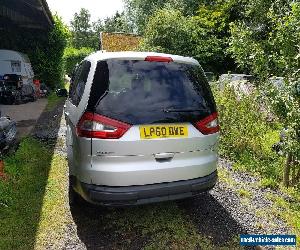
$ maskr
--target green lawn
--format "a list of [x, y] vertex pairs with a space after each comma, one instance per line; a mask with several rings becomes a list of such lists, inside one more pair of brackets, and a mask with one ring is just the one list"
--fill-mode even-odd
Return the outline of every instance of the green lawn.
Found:
[[65, 200], [64, 196], [66, 181], [66, 160], [60, 156], [54, 155], [51, 148], [31, 138], [27, 138], [22, 141], [20, 146], [15, 155], [13, 155], [5, 159], [6, 172], [9, 178], [8, 181], [0, 181], [0, 249], [32, 249], [37, 244], [42, 246], [45, 239], [57, 239], [62, 232], [65, 222]]

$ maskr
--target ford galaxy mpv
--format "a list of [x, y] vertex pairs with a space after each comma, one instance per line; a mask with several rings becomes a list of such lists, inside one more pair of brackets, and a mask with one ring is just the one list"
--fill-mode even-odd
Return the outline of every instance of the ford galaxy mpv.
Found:
[[218, 116], [213, 96], [206, 78], [200, 65], [195, 59], [174, 55], [145, 52], [98, 52], [89, 56], [78, 65], [73, 78], [65, 108], [65, 116], [67, 124], [67, 138], [68, 158], [70, 169], [70, 189], [71, 197], [78, 194], [88, 202], [102, 205], [113, 206], [133, 205], [188, 198], [209, 190], [214, 186], [217, 180], [217, 151], [219, 131]]

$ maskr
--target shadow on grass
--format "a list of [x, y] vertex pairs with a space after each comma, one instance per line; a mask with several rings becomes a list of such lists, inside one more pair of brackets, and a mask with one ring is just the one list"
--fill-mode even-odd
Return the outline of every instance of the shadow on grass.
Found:
[[[33, 249], [35, 244], [38, 229], [41, 218], [41, 213], [44, 196], [48, 180], [48, 176], [54, 152], [55, 143], [59, 129], [63, 110], [64, 99], [59, 102], [57, 109], [49, 110], [45, 110], [38, 119], [32, 135], [22, 140], [16, 152], [5, 159], [6, 167], [6, 172], [8, 176], [8, 181], [0, 181], [0, 249]], [[51, 134], [50, 139], [46, 134]], [[42, 139], [41, 135], [46, 135]]]
[[86, 247], [88, 249], [143, 249], [146, 244], [151, 240], [149, 233], [143, 234], [141, 233], [140, 229], [143, 229], [132, 219], [141, 218], [141, 221], [146, 218], [143, 212], [147, 211], [152, 207], [154, 212], [156, 210], [155, 205], [123, 208], [110, 208], [102, 207], [86, 203], [87, 202], [83, 202], [71, 206], [71, 211], [73, 219], [77, 227], [77, 234], [79, 238]]
[[234, 238], [238, 238], [240, 234], [247, 234], [247, 232], [241, 224], [233, 218], [229, 211], [224, 208], [212, 195], [208, 193], [202, 196], [198, 197], [193, 200], [184, 200], [178, 202], [179, 207], [186, 213], [196, 226], [200, 233], [205, 235], [211, 239], [213, 244], [217, 246], [221, 246], [226, 244], [232, 242]]
[[137, 207], [119, 208], [106, 208], [82, 204], [71, 207], [73, 218], [77, 226], [78, 236], [88, 249], [141, 249], [147, 246], [151, 249], [218, 249], [222, 246], [232, 248], [234, 243], [235, 250], [239, 248], [238, 235], [248, 233], [212, 195], [208, 194], [200, 197], [195, 200], [186, 200], [175, 202], [168, 202]]

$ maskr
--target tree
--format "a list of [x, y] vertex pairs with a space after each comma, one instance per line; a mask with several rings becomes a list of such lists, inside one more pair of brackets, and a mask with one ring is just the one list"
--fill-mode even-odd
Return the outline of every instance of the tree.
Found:
[[299, 67], [299, 61], [295, 59], [299, 50], [297, 46], [299, 43], [299, 32], [297, 27], [299, 26], [299, 14], [297, 14], [299, 3], [292, 4], [292, 0], [284, 1], [259, 0], [257, 1], [251, 1], [245, 6], [244, 15], [244, 19], [235, 22], [231, 24], [231, 34], [229, 51], [242, 69], [253, 73], [261, 78], [265, 78], [271, 74], [275, 74], [279, 76], [289, 75], [293, 69]]
[[124, 12], [121, 13], [117, 12], [111, 17], [109, 17], [104, 20], [103, 31], [108, 32], [121, 32], [130, 33], [134, 31], [128, 22], [124, 13]]
[[[291, 1], [267, 1], [259, 0], [249, 2], [245, 10], [245, 19], [234, 23], [231, 28], [232, 33], [229, 50], [238, 63], [240, 67], [256, 75], [261, 79], [260, 84], [266, 96], [266, 100], [271, 110], [279, 120], [284, 129], [284, 134], [282, 147], [282, 151], [286, 157], [286, 163], [283, 169], [283, 182], [286, 187], [300, 181], [300, 168], [299, 164], [300, 156], [300, 105], [300, 76], [299, 72], [300, 64], [300, 49], [299, 51], [300, 37], [299, 27], [300, 19], [300, 3]], [[285, 82], [281, 88], [276, 88], [266, 80], [270, 75], [285, 76]]]
[[192, 41], [189, 32], [191, 29], [191, 25], [190, 20], [182, 15], [180, 11], [171, 10], [165, 9], [157, 11], [157, 13], [150, 18], [144, 36], [144, 40], [142, 45], [142, 49], [147, 50], [151, 50], [164, 52], [169, 53], [185, 55], [189, 55], [191, 53]]
[[86, 47], [90, 47], [95, 48], [95, 43], [94, 34], [90, 18], [91, 17], [89, 11], [86, 9], [82, 8], [79, 13], [75, 13], [73, 20], [71, 22], [71, 27], [72, 41], [71, 43], [73, 47], [77, 48]]
[[189, 0], [124, 0], [125, 2], [126, 16], [128, 17], [128, 21], [136, 32], [143, 34], [146, 28], [148, 22], [151, 16], [156, 14], [158, 10], [163, 9], [169, 9], [171, 8], [175, 10], [179, 10], [184, 16], [190, 16], [194, 15], [197, 11], [199, 5], [199, 1]]
[[167, 8], [159, 10], [154, 15], [149, 18], [144, 34], [144, 40], [141, 49], [158, 51], [194, 57], [200, 61], [202, 66], [207, 70], [219, 72], [223, 72], [231, 69], [235, 66], [233, 61], [226, 53], [227, 45], [227, 41], [230, 34], [229, 29], [229, 21], [230, 15], [228, 9], [230, 9], [226, 3], [217, 5], [207, 6], [203, 5], [199, 7], [198, 14], [194, 16], [184, 16], [181, 11], [171, 8]]
[[83, 48], [92, 48], [95, 50], [99, 49], [100, 32], [104, 31], [109, 32], [124, 32], [128, 33], [133, 32], [133, 30], [130, 25], [123, 11], [122, 13], [117, 12], [111, 17], [109, 17], [104, 20], [99, 19], [95, 22], [91, 22], [90, 14], [87, 9], [82, 8], [79, 13], [75, 13], [73, 20], [71, 22], [71, 30], [72, 34], [70, 46], [78, 49]]

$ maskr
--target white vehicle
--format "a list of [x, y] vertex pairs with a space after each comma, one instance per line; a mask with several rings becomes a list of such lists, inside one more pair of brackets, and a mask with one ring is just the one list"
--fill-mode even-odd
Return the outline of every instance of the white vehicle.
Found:
[[180, 56], [146, 52], [128, 52], [104, 53], [98, 52], [88, 57], [78, 65], [71, 83], [69, 97], [66, 102], [65, 113], [67, 128], [67, 138], [68, 158], [70, 170], [70, 202], [78, 192], [85, 200], [93, 203], [110, 206], [141, 204], [180, 199], [194, 196], [213, 188], [217, 180], [217, 172], [219, 127], [215, 102], [207, 80], [199, 63], [194, 59]]
[[34, 72], [33, 72], [30, 61], [27, 55], [16, 51], [8, 50], [0, 50], [0, 76], [2, 76], [8, 74], [12, 74], [21, 75], [23, 84], [28, 84], [33, 85]]

